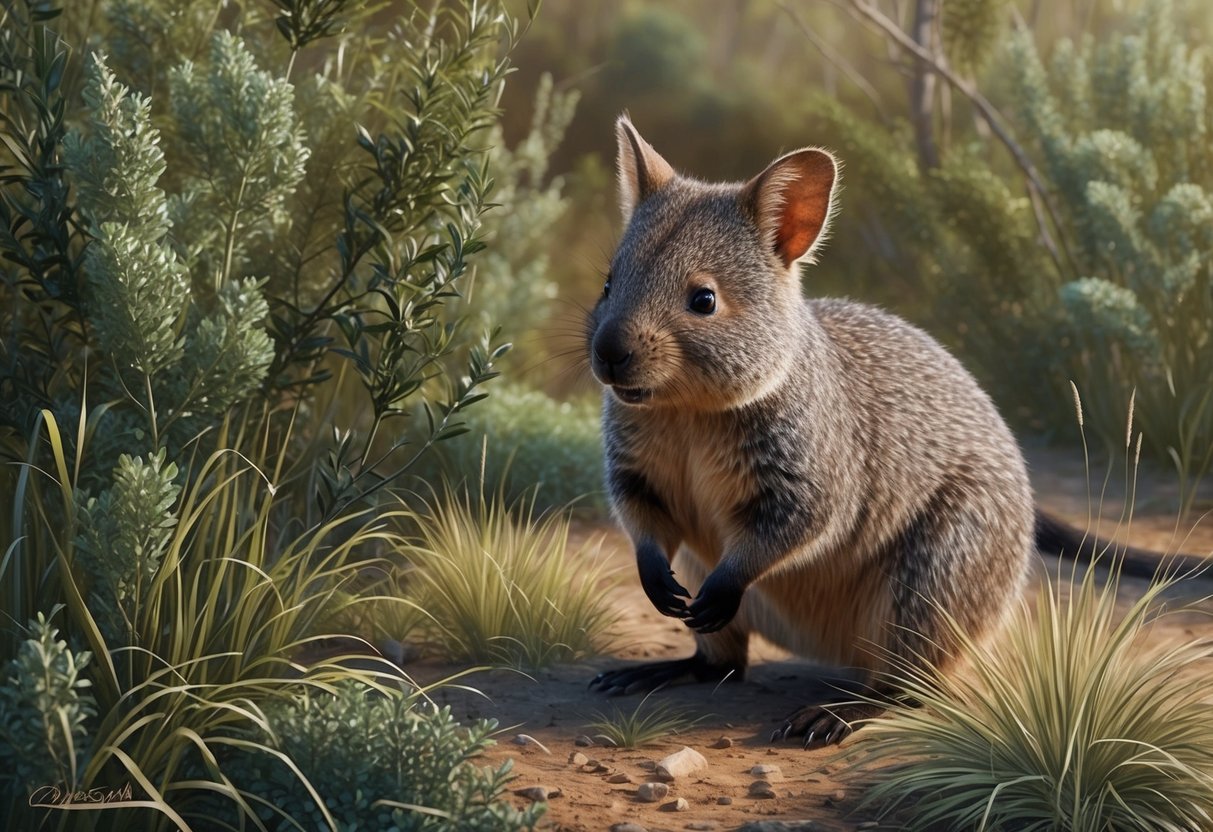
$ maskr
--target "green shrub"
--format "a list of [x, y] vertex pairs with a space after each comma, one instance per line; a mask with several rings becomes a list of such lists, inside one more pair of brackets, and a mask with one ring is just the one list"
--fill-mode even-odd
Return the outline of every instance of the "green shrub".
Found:
[[1213, 149], [1208, 140], [1213, 122], [1207, 99], [1213, 72], [1198, 31], [1186, 27], [1171, 0], [1149, 0], [1122, 33], [1104, 39], [1057, 43], [1047, 71], [1030, 37], [1015, 37], [1009, 60], [1025, 132], [1034, 138], [1064, 215], [1078, 276], [1059, 290], [1072, 347], [1064, 351], [1066, 371], [1079, 382], [1092, 406], [1092, 424], [1104, 440], [1115, 444], [1120, 432], [1119, 418], [1136, 389], [1136, 413], [1148, 447], [1156, 456], [1173, 458], [1183, 478], [1185, 511], [1200, 479], [1213, 465]]
[[[482, 492], [476, 497], [449, 489], [414, 518], [418, 533], [401, 552], [411, 568], [407, 575], [408, 596], [428, 617], [423, 629], [449, 658], [534, 670], [594, 653], [602, 644], [616, 615], [604, 592], [605, 562], [589, 542], [575, 550], [568, 548], [569, 525], [566, 513], [555, 510], [537, 517], [533, 501], [507, 502], [501, 494], [486, 499]], [[390, 634], [400, 639], [408, 634]]]
[[29, 623], [28, 636], [3, 675], [4, 685], [0, 689], [0, 779], [9, 788], [24, 789], [31, 785], [76, 784], [87, 761], [87, 722], [96, 715], [96, 702], [88, 690], [91, 682], [82, 675], [92, 656], [87, 652], [73, 652], [41, 612]]
[[897, 814], [914, 828], [949, 830], [1120, 830], [1205, 829], [1213, 822], [1213, 741], [1207, 728], [1211, 714], [1207, 681], [1211, 644], [1203, 637], [1147, 644], [1151, 623], [1162, 614], [1170, 581], [1158, 581], [1124, 610], [1118, 609], [1118, 578], [1101, 578], [1089, 567], [1081, 578], [1048, 582], [1036, 596], [1035, 612], [1026, 603], [1015, 612], [1003, 637], [989, 646], [970, 642], [957, 624], [953, 628], [966, 668], [962, 673], [905, 670], [907, 691], [923, 707], [896, 711], [869, 723], [857, 737], [855, 759], [877, 779], [865, 800]]
[[496, 208], [485, 216], [483, 234], [489, 245], [478, 266], [476, 281], [469, 288], [462, 308], [483, 326], [501, 325], [501, 337], [526, 348], [517, 351], [530, 366], [544, 360], [546, 349], [539, 331], [549, 316], [556, 291], [551, 264], [553, 231], [568, 212], [569, 200], [564, 193], [564, 177], [549, 175], [550, 159], [559, 147], [576, 108], [579, 93], [555, 90], [550, 73], [541, 75], [534, 97], [532, 119], [528, 132], [512, 148], [507, 146], [499, 126], [490, 133], [490, 163], [494, 176], [493, 200]]
[[[995, 61], [983, 61], [1000, 2], [968, 0], [944, 5], [945, 46], [953, 59], [973, 70], [986, 63], [1000, 71], [987, 96], [1003, 101], [1029, 157], [1035, 153], [1042, 193], [1029, 186], [1025, 173], [979, 134], [948, 138], [938, 167], [920, 167], [912, 153], [912, 133], [906, 123], [877, 123], [827, 99], [814, 109], [828, 141], [847, 162], [848, 200], [841, 232], [850, 249], [876, 253], [842, 268], [885, 275], [890, 285], [917, 285], [909, 312], [960, 349], [1007, 414], [1023, 425], [1069, 433], [1068, 382], [1075, 381], [1092, 404], [1090, 424], [1110, 449], [1120, 442], [1122, 414], [1133, 391], [1148, 454], [1179, 469], [1184, 512], [1213, 462], [1213, 206], [1212, 112], [1205, 106], [1213, 65], [1205, 56], [1199, 15], [1184, 25], [1186, 4], [1149, 0], [1121, 29], [1077, 43], [1061, 39], [1046, 70], [1029, 29], [1016, 34]], [[866, 243], [847, 235], [860, 225]]]
[[[368, 684], [378, 674], [336, 662], [307, 666], [312, 646], [358, 597], [347, 593], [382, 553], [401, 549], [386, 492], [432, 444], [452, 435], [502, 351], [462, 326], [452, 303], [478, 253], [490, 186], [484, 147], [516, 28], [498, 2], [408, 4], [388, 33], [371, 27], [362, 3], [296, 0], [221, 14], [215, 3], [130, 0], [65, 6], [20, 0], [0, 10], [0, 330], [0, 492], [10, 496], [0, 517], [0, 607], [5, 614], [0, 653], [12, 694], [3, 699], [2, 723], [29, 761], [5, 772], [0, 812], [21, 829], [85, 816], [29, 807], [27, 789], [45, 775], [84, 789], [130, 786], [137, 802], [86, 816], [94, 829], [156, 829], [205, 824], [219, 802], [238, 827], [254, 822], [266, 797], [225, 773], [233, 750], [276, 757], [302, 790], [322, 795], [307, 827], [327, 826], [328, 783], [312, 782], [270, 740], [276, 703], [356, 677]], [[54, 28], [86, 35], [107, 52], [76, 60]], [[62, 641], [46, 628], [27, 634], [18, 624], [57, 606]], [[498, 771], [463, 797], [490, 804], [500, 792]], [[417, 712], [417, 731], [454, 731], [448, 716]], [[476, 818], [512, 817], [499, 806], [469, 809]], [[401, 424], [413, 412], [427, 418], [414, 433]], [[351, 777], [380, 776], [366, 767]]]
[[[264, 801], [257, 814], [271, 828], [284, 828], [288, 816], [308, 828], [327, 828], [330, 816], [335, 830], [375, 829], [390, 832], [444, 832], [451, 830], [502, 832], [533, 827], [546, 807], [539, 803], [518, 811], [501, 799], [511, 772], [510, 760], [498, 766], [476, 767], [475, 758], [493, 742], [494, 721], [481, 721], [464, 728], [452, 718], [449, 707], [438, 709], [420, 693], [385, 692], [353, 682], [338, 685], [333, 692], [308, 690], [266, 710], [268, 733], [258, 740], [284, 756], [244, 753], [224, 767], [236, 781], [245, 783]], [[283, 759], [292, 761], [310, 782], [323, 785], [327, 812], [322, 812], [311, 793]]]
[[436, 479], [440, 473], [455, 481], [471, 472], [483, 472], [485, 489], [503, 492], [507, 499], [517, 500], [533, 490], [535, 500], [542, 506], [576, 505], [602, 517], [606, 512], [599, 409], [596, 400], [557, 402], [541, 392], [511, 385], [497, 387], [490, 398], [465, 416], [467, 433], [440, 446], [426, 477]]

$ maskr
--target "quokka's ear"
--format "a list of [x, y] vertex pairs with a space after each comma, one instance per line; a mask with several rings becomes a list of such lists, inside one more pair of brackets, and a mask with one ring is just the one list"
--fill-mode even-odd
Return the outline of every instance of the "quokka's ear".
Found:
[[624, 225], [628, 223], [635, 208], [649, 195], [662, 187], [676, 176], [671, 166], [641, 137], [626, 114], [619, 117], [616, 124], [618, 151], [617, 163], [619, 182], [619, 199]]
[[743, 187], [739, 199], [783, 264], [789, 268], [800, 260], [810, 259], [826, 235], [833, 211], [838, 169], [835, 159], [829, 152], [815, 148], [804, 148], [779, 158]]

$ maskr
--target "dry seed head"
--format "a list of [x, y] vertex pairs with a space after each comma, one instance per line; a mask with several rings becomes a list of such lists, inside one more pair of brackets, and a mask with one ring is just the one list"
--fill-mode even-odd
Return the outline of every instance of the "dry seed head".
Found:
[[1072, 389], [1078, 425], [1081, 429], [1084, 425], [1083, 414], [1079, 392], [1077, 387], [1071, 379], [1070, 384]]
[[1134, 388], [1131, 395], [1128, 407], [1128, 414], [1126, 430], [1126, 450], [1130, 447], [1132, 436], [1133, 419], [1134, 413], [1136, 389]]
[[1134, 458], [1134, 467], [1136, 470], [1139, 466], [1140, 455], [1143, 433], [1139, 432], [1137, 437]]

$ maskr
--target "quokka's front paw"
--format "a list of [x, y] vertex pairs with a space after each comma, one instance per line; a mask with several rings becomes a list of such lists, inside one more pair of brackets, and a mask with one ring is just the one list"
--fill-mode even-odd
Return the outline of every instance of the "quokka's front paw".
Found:
[[718, 631], [728, 625], [735, 616], [740, 606], [746, 588], [730, 575], [717, 570], [708, 576], [689, 609], [689, 616], [686, 620], [687, 626], [700, 633], [710, 633]]
[[690, 614], [684, 599], [690, 599], [691, 595], [675, 578], [665, 554], [653, 546], [646, 546], [638, 550], [637, 555], [638, 570], [642, 587], [655, 608], [664, 615], [684, 619]]

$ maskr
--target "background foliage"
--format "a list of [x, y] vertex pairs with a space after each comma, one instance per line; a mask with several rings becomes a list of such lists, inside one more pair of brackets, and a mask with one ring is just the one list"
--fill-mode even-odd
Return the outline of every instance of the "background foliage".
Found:
[[[618, 232], [613, 201], [611, 119], [626, 108], [647, 138], [678, 168], [707, 180], [751, 177], [776, 153], [812, 142], [834, 148], [845, 162], [842, 208], [826, 258], [806, 274], [805, 289], [812, 295], [842, 295], [890, 306], [946, 342], [975, 371], [1019, 430], [1076, 443], [1068, 393], [1073, 379], [1091, 405], [1091, 424], [1103, 446], [1118, 447], [1125, 407], [1135, 387], [1146, 461], [1177, 471], [1183, 485], [1179, 508], [1189, 508], [1213, 461], [1213, 401], [1209, 389], [1211, 292], [1205, 249], [1209, 118], [1209, 19], [1202, 4], [1173, 0], [1044, 4], [1027, 0], [937, 0], [788, 3], [777, 0], [728, 0], [609, 3], [552, 0], [519, 54], [523, 76], [545, 69], [584, 93], [552, 168], [569, 172], [570, 219], [552, 235], [554, 275], [565, 297], [590, 302]], [[535, 379], [560, 398], [581, 396], [580, 375], [559, 363]], [[561, 309], [553, 333], [574, 332], [581, 312]], [[522, 85], [506, 94], [506, 136], [522, 128], [511, 110]]]

